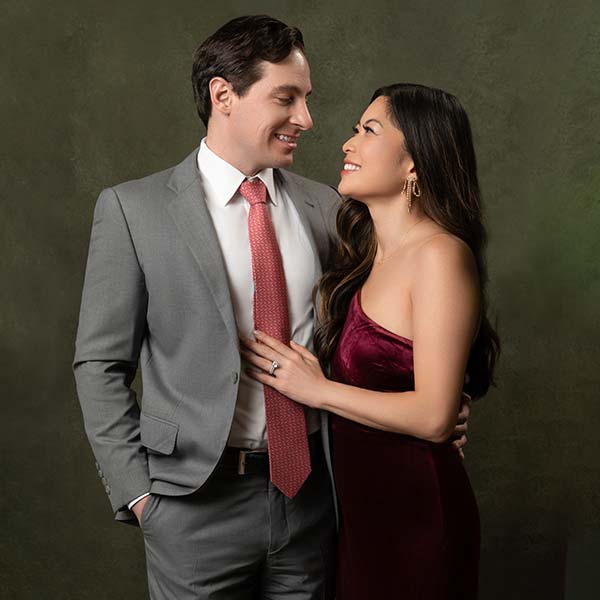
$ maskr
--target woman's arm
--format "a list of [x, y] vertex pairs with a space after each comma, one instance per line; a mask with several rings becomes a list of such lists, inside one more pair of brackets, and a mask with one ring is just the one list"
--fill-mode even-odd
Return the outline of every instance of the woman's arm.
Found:
[[445, 441], [455, 428], [469, 351], [478, 321], [480, 296], [476, 265], [470, 249], [461, 241], [448, 235], [434, 237], [420, 248], [415, 258], [418, 277], [411, 289], [413, 312], [413, 341], [415, 392], [377, 392], [326, 380], [314, 355], [293, 342], [291, 348], [257, 331], [257, 342], [243, 341], [258, 357], [244, 352], [248, 361], [267, 372], [273, 359], [281, 365], [274, 377], [262, 372], [254, 371], [249, 374], [263, 383], [271, 386], [298, 402], [330, 411], [349, 419], [378, 429], [402, 433], [436, 442]]

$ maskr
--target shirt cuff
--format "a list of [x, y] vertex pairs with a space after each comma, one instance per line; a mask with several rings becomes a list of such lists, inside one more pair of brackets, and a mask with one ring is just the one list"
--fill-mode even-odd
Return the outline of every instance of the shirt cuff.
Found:
[[150, 493], [151, 492], [147, 492], [143, 494], [134, 499], [127, 504], [128, 509], [131, 510], [134, 505], [143, 498], [149, 495]]

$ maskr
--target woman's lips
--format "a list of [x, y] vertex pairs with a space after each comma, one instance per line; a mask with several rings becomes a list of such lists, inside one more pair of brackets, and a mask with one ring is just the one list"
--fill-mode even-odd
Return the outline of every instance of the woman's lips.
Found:
[[[360, 171], [361, 167], [361, 166], [351, 162], [347, 161], [345, 162], [344, 163], [344, 168], [343, 168], [341, 172], [341, 176], [347, 175], [353, 173]], [[352, 165], [352, 167], [358, 167], [356, 168], [346, 168], [345, 166], [348, 165]]]

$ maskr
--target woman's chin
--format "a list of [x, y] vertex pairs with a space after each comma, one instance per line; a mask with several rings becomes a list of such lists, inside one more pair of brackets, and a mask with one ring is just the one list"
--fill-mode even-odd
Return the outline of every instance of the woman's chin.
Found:
[[349, 186], [346, 181], [345, 182], [343, 177], [342, 177], [337, 187], [338, 192], [342, 195], [345, 196], [351, 196], [352, 194], [352, 186]]

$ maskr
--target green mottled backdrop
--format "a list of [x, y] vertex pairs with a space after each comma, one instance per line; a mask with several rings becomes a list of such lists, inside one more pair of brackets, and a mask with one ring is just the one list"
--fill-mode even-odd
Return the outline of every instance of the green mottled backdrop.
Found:
[[85, 435], [70, 369], [93, 206], [102, 187], [166, 168], [182, 159], [198, 142], [202, 130], [195, 113], [189, 78], [192, 52], [196, 44], [231, 17], [264, 11], [302, 29], [312, 67], [314, 128], [297, 151], [295, 171], [336, 185], [342, 156], [340, 147], [376, 86], [401, 80], [438, 86], [458, 95], [472, 118], [489, 226], [490, 297], [504, 344], [499, 388], [474, 408], [466, 463], [480, 504], [483, 532], [481, 597], [485, 599], [583, 599], [600, 597], [597, 564], [600, 559], [600, 375], [598, 369], [600, 266], [600, 8], [592, 0], [575, 5], [548, 1], [388, 1], [270, 2], [125, 0], [118, 2], [3, 0], [0, 15], [1, 188], [0, 255], [2, 430], [0, 436], [0, 598], [23, 599], [141, 599], [147, 596], [141, 531], [114, 523]]

